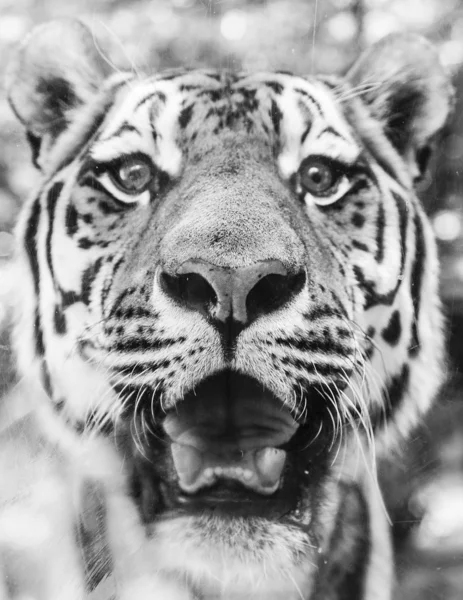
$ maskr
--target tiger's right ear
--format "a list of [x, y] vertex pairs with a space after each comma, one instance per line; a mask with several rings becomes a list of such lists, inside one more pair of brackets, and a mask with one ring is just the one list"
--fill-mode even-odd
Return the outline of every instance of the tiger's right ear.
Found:
[[110, 69], [97, 49], [92, 35], [88, 28], [79, 21], [72, 19], [59, 19], [36, 27], [23, 43], [11, 61], [7, 71], [6, 84], [9, 102], [17, 116], [25, 126], [32, 146], [40, 146], [45, 139], [51, 144], [72, 119], [73, 111], [94, 97]]

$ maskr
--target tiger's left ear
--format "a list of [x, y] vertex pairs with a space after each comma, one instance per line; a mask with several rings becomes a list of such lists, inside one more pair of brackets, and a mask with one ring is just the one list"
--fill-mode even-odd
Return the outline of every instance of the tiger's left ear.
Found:
[[10, 103], [19, 120], [25, 125], [30, 143], [36, 154], [43, 145], [49, 147], [72, 120], [73, 112], [96, 95], [109, 70], [94, 41], [91, 31], [82, 22], [72, 19], [59, 19], [37, 26], [26, 39], [10, 62], [6, 77], [6, 86]]
[[445, 125], [454, 102], [454, 95], [449, 76], [440, 62], [436, 48], [419, 35], [398, 33], [385, 37], [360, 56], [358, 60], [347, 74], [347, 80], [370, 109], [371, 114], [383, 125], [386, 135], [408, 164], [414, 179], [418, 179], [425, 171], [430, 153], [432, 142], [436, 135]]

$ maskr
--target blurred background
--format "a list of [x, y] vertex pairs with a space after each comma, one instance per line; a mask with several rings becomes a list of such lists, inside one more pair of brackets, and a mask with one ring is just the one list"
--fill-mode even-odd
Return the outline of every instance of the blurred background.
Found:
[[[463, 594], [463, 187], [463, 0], [277, 0], [67, 0], [0, 0], [0, 82], [12, 50], [35, 24], [60, 16], [75, 16], [83, 19], [92, 29], [108, 62], [150, 72], [176, 66], [213, 66], [237, 69], [285, 69], [300, 73], [343, 73], [365, 47], [392, 31], [411, 30], [424, 34], [437, 44], [443, 62], [452, 73], [459, 100], [453, 119], [447, 128], [428, 177], [421, 185], [420, 194], [430, 217], [439, 243], [442, 264], [442, 295], [448, 320], [449, 365], [447, 382], [436, 406], [399, 458], [394, 456], [383, 472], [389, 510], [393, 521], [399, 577], [398, 600], [462, 600]], [[7, 333], [5, 298], [9, 283], [8, 258], [12, 249], [11, 232], [23, 199], [27, 197], [37, 178], [22, 134], [1, 91], [0, 102], [0, 333], [0, 388], [0, 399], [14, 384]]]

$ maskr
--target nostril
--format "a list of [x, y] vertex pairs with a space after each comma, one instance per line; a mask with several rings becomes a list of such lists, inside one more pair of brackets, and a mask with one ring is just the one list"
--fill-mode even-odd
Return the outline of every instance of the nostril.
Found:
[[160, 275], [161, 287], [166, 294], [179, 303], [193, 310], [206, 310], [212, 305], [217, 304], [217, 296], [213, 288], [202, 275], [195, 273], [187, 273], [174, 276], [164, 272]]
[[284, 305], [302, 289], [305, 283], [306, 276], [304, 271], [294, 275], [269, 274], [260, 279], [249, 292], [246, 301], [246, 308], [249, 320], [252, 320], [260, 315], [269, 313], [276, 310]]

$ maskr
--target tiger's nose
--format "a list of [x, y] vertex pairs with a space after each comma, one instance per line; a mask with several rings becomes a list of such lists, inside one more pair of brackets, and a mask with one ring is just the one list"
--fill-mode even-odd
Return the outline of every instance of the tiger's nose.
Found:
[[167, 295], [186, 308], [198, 311], [214, 320], [225, 322], [229, 319], [245, 324], [249, 324], [258, 317], [271, 313], [290, 301], [302, 288], [305, 282], [305, 270], [295, 274], [289, 274], [283, 263], [277, 260], [262, 261], [252, 266], [233, 269], [214, 265], [204, 261], [193, 260], [183, 263], [174, 275], [165, 272], [161, 273], [161, 286]]

